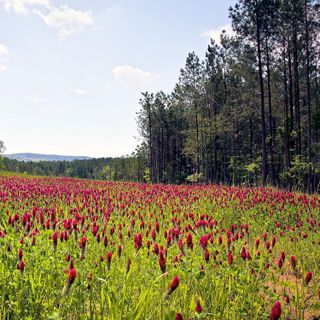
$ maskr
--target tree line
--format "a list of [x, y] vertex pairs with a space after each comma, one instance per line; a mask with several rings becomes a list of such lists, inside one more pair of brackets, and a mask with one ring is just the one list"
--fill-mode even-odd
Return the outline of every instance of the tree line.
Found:
[[222, 33], [220, 43], [210, 42], [203, 61], [193, 52], [189, 54], [172, 93], [166, 94], [161, 91], [153, 93], [147, 92], [142, 94], [137, 121], [147, 159], [151, 182], [178, 183], [189, 181], [232, 184], [270, 184], [287, 188], [298, 188], [312, 192], [319, 189], [320, 175], [320, 95], [319, 87], [320, 45], [320, 6], [319, 1], [307, 0], [240, 0], [229, 11], [234, 32], [232, 36]]
[[60, 162], [23, 163], [7, 159], [2, 159], [2, 165], [6, 170], [48, 175], [115, 180], [129, 180], [159, 183], [178, 183], [195, 182], [258, 185], [274, 185], [282, 188], [297, 189], [312, 192], [320, 190], [320, 92], [319, 88], [320, 62], [320, 0], [239, 0], [229, 11], [234, 34], [229, 35], [222, 31], [220, 43], [210, 41], [203, 61], [193, 52], [188, 54], [185, 65], [180, 71], [180, 75], [172, 93], [167, 94], [161, 91], [142, 93], [137, 121], [141, 142], [132, 154], [124, 157]]
[[104, 158], [84, 160], [64, 161], [40, 161], [36, 162], [28, 161], [20, 161], [11, 159], [4, 157], [0, 158], [0, 170], [42, 176], [56, 176], [103, 180], [116, 181], [149, 181], [147, 173], [145, 170], [146, 165], [141, 163], [141, 168], [138, 167], [137, 156], [134, 154], [123, 157], [113, 158]]

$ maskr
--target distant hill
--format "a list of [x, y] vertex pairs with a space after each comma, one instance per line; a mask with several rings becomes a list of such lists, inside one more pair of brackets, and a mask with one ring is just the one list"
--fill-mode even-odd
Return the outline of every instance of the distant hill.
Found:
[[45, 161], [66, 161], [83, 160], [87, 160], [92, 159], [92, 158], [85, 156], [74, 156], [54, 155], [43, 154], [29, 153], [17, 153], [13, 154], [4, 154], [2, 155], [8, 158], [20, 161], [30, 161], [34, 162]]

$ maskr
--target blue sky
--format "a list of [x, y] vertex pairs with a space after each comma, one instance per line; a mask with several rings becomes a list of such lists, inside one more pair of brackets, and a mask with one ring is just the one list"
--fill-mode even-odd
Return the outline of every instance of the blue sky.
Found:
[[168, 93], [172, 91], [188, 53], [194, 50], [200, 57], [204, 56], [210, 35], [216, 38], [221, 30], [229, 26], [228, 9], [236, 0], [157, 0], [67, 0], [63, 1], [43, 0], [0, 0], [0, 108], [1, 120], [0, 139], [4, 141], [7, 149], [6, 153], [33, 152], [56, 154], [99, 156], [118, 156], [131, 153], [138, 142], [137, 126], [135, 120], [141, 92], [163, 90]]

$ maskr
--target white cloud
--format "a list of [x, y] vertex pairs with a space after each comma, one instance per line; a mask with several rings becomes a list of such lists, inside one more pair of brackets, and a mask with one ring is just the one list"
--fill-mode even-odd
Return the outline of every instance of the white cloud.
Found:
[[0, 71], [5, 71], [8, 67], [6, 63], [1, 61], [0, 59]]
[[233, 30], [232, 31], [232, 27], [229, 23], [228, 25], [220, 26], [214, 29], [208, 30], [202, 33], [201, 36], [207, 38], [208, 38], [209, 42], [211, 38], [212, 39], [218, 44], [220, 44], [220, 40], [221, 40], [220, 36], [222, 32], [223, 31], [224, 31], [229, 35], [231, 36], [235, 34]]
[[115, 78], [125, 84], [132, 86], [142, 86], [151, 84], [153, 81], [159, 78], [159, 75], [148, 72], [132, 66], [127, 64], [123, 65], [119, 65], [115, 67], [114, 66], [113, 73], [115, 77]]
[[5, 45], [1, 44], [0, 45], [0, 55], [7, 56], [9, 53], [8, 49]]
[[112, 6], [108, 8], [107, 11], [108, 14], [120, 14], [124, 12], [124, 10], [116, 6]]
[[0, 0], [0, 2], [8, 12], [12, 10], [19, 14], [26, 14], [28, 13], [30, 8], [42, 6], [43, 7], [49, 7], [49, 0]]
[[42, 18], [46, 25], [56, 30], [60, 39], [66, 38], [78, 32], [84, 30], [88, 26], [93, 25], [93, 20], [92, 15], [90, 11], [81, 11], [73, 9], [66, 5], [62, 5], [58, 8], [54, 7], [50, 8], [49, 14], [44, 14], [39, 11], [33, 11], [36, 13]]
[[37, 104], [41, 102], [42, 100], [38, 97], [32, 94], [26, 94], [25, 96], [25, 100], [26, 98], [27, 100], [33, 102], [31, 103]]
[[8, 66], [7, 65], [7, 57], [9, 54], [8, 48], [4, 45], [0, 43], [0, 71], [4, 71], [6, 70]]
[[50, 6], [49, 0], [0, 0], [0, 5], [2, 4], [7, 12], [13, 11], [19, 14], [27, 14], [31, 12], [38, 15], [45, 23], [47, 26], [52, 28], [56, 30], [60, 39], [66, 38], [78, 32], [84, 30], [88, 26], [93, 25], [93, 20], [91, 11], [82, 11], [73, 9], [66, 5], [62, 5], [58, 7]]
[[69, 90], [70, 92], [79, 96], [83, 96], [87, 94], [87, 91], [85, 89], [77, 88], [70, 88]]
[[111, 90], [112, 86], [110, 82], [106, 82], [105, 85], [105, 87], [107, 90]]

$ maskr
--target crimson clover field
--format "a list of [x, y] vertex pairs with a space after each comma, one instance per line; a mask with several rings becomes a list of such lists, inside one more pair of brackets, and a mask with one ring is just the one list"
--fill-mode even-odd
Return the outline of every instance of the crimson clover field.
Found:
[[227, 319], [320, 319], [319, 275], [320, 259], [320, 196], [307, 195], [267, 188], [244, 188], [213, 185], [199, 186], [150, 185], [134, 183], [93, 181], [64, 178], [43, 178], [8, 176], [0, 176], [0, 319]]

